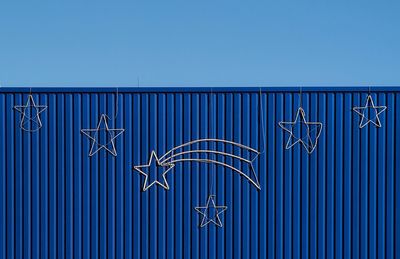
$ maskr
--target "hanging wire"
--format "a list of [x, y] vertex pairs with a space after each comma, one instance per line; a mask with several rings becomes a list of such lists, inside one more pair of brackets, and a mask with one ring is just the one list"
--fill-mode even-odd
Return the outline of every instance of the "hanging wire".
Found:
[[116, 95], [115, 100], [115, 110], [113, 120], [115, 120], [117, 118], [119, 109], [118, 110], [119, 102], [119, 88], [117, 87]]
[[302, 86], [300, 86], [299, 102], [299, 106], [302, 107]]
[[[214, 169], [212, 165], [211, 176], [210, 189], [210, 193], [213, 194], [214, 194]], [[212, 100], [213, 88], [211, 88], [210, 98], [209, 96], [208, 100], [209, 110], [209, 114], [212, 114]], [[213, 122], [212, 118], [211, 120], [211, 124]]]
[[266, 135], [264, 121], [264, 114], [262, 98], [262, 94], [261, 87], [259, 89], [259, 105], [261, 112], [260, 116], [261, 118], [261, 127], [263, 139], [262, 141], [263, 145], [263, 148], [261, 152], [260, 151], [260, 155], [264, 153], [266, 148]]

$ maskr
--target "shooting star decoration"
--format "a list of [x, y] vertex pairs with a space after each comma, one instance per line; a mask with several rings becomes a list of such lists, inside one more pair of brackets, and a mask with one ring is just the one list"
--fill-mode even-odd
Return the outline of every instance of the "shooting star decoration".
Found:
[[[256, 150], [250, 147], [231, 141], [220, 139], [198, 139], [182, 144], [171, 149], [159, 158], [157, 157], [156, 152], [152, 150], [148, 164], [134, 166], [134, 170], [145, 176], [143, 187], [143, 191], [148, 190], [152, 185], [156, 184], [169, 191], [169, 186], [165, 175], [178, 163], [185, 162], [214, 163], [214, 164], [223, 166], [232, 170], [245, 178], [258, 189], [261, 189], [259, 181], [254, 169], [253, 164], [254, 160], [261, 154]], [[198, 147], [200, 145], [211, 144], [217, 143], [231, 146], [232, 151], [203, 149]], [[240, 156], [233, 152], [240, 149]], [[161, 181], [157, 180], [162, 177]]]
[[105, 114], [101, 114], [100, 119], [95, 129], [81, 129], [81, 132], [90, 139], [92, 143], [91, 148], [89, 154], [90, 157], [94, 155], [102, 149], [110, 153], [114, 156], [117, 156], [117, 153], [115, 145], [115, 139], [124, 132], [124, 129], [110, 129], [107, 121], [110, 118]]
[[219, 215], [220, 214], [229, 208], [226, 206], [217, 206], [215, 203], [215, 195], [209, 195], [207, 202], [205, 206], [201, 206], [195, 207], [195, 210], [202, 215], [202, 219], [200, 224], [199, 227], [203, 227], [210, 223], [212, 223], [219, 227], [223, 227], [223, 225]]
[[364, 127], [370, 123], [374, 124], [377, 127], [382, 127], [379, 117], [380, 114], [384, 112], [387, 108], [387, 106], [375, 106], [371, 95], [368, 95], [365, 105], [362, 107], [353, 107], [353, 111], [357, 113], [357, 114], [361, 116], [361, 118], [359, 126], [360, 129]]
[[33, 96], [30, 94], [26, 103], [26, 105], [18, 105], [14, 106], [14, 109], [20, 113], [21, 113], [20, 124], [21, 125], [19, 125], [21, 129], [27, 132], [33, 132], [37, 131], [42, 127], [42, 123], [40, 117], [40, 113], [44, 112], [48, 107], [49, 106], [41, 105], [36, 105]]
[[306, 118], [305, 113], [302, 107], [300, 107], [297, 112], [295, 120], [292, 122], [284, 122], [282, 121], [278, 123], [281, 128], [290, 134], [286, 144], [285, 149], [289, 149], [293, 147], [296, 143], [301, 143], [308, 153], [311, 154], [315, 149], [317, 145], [320, 134], [321, 134], [323, 125], [319, 122], [307, 122]]

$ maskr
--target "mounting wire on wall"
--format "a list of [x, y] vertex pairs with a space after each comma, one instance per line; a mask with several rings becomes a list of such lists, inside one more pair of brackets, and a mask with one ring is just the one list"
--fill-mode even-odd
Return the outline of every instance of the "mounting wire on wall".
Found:
[[263, 146], [262, 151], [260, 151], [259, 155], [261, 155], [265, 153], [266, 147], [266, 132], [264, 122], [264, 113], [262, 97], [262, 91], [260, 87], [259, 90], [259, 102], [258, 104], [260, 108], [259, 111], [259, 119], [261, 122], [261, 128], [263, 140], [262, 139]]
[[[203, 227], [209, 224], [210, 223], [212, 223], [219, 227], [223, 227], [223, 226], [222, 222], [219, 216], [221, 213], [228, 209], [228, 207], [224, 205], [220, 206], [216, 205], [215, 198], [216, 196], [214, 188], [214, 177], [215, 177], [213, 168], [212, 167], [211, 174], [211, 179], [209, 189], [209, 193], [206, 205], [204, 206], [197, 206], [194, 208], [198, 213], [202, 215], [201, 223], [200, 223], [199, 227]], [[209, 104], [209, 111], [212, 115], [213, 110], [212, 109], [212, 87], [211, 89], [211, 93], [209, 99], [208, 98]], [[207, 153], [207, 156], [212, 155], [214, 155], [211, 153]], [[210, 144], [215, 144], [212, 142], [210, 142]], [[212, 122], [214, 120], [211, 120], [211, 124]]]

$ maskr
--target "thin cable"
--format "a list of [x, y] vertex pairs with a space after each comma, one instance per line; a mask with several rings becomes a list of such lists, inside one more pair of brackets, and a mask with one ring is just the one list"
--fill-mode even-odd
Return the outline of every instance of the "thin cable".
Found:
[[302, 106], [302, 86], [300, 86], [299, 102], [300, 106], [301, 108]]
[[117, 86], [117, 90], [115, 100], [115, 111], [113, 119], [114, 120], [117, 118], [118, 114], [118, 108], [119, 104], [118, 106], [119, 94], [119, 89]]
[[266, 137], [264, 121], [264, 113], [263, 109], [262, 94], [261, 88], [259, 88], [259, 104], [261, 111], [261, 125], [263, 140], [263, 148], [261, 152], [260, 151], [260, 155], [264, 153], [266, 148]]
[[[214, 191], [214, 169], [212, 165], [211, 164], [212, 169], [211, 173], [211, 177], [210, 190], [211, 194], [215, 194]], [[212, 96], [213, 90], [211, 87], [211, 91], [210, 96], [208, 100], [209, 109], [209, 113], [213, 114], [212, 113]], [[211, 123], [209, 124], [211, 124], [213, 120], [211, 118]], [[210, 115], [209, 117], [211, 117]]]

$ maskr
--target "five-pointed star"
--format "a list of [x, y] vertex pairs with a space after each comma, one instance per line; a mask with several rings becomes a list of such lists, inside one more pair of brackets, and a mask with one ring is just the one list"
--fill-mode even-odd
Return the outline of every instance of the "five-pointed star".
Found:
[[[102, 114], [98, 123], [96, 129], [81, 129], [81, 132], [89, 138], [91, 139], [92, 143], [91, 148], [88, 156], [92, 156], [102, 149], [104, 149], [109, 152], [114, 156], [117, 156], [117, 153], [114, 140], [120, 135], [124, 132], [124, 129], [110, 129], [108, 125], [107, 119], [109, 119], [107, 115], [103, 114]], [[108, 137], [106, 141], [103, 141], [106, 143], [101, 143], [99, 135], [100, 130], [101, 131], [105, 131], [105, 132], [109, 138]], [[92, 133], [94, 133], [93, 137]], [[111, 146], [110, 148], [107, 146]]]
[[[368, 95], [365, 105], [366, 106], [360, 107], [353, 107], [353, 111], [354, 111], [361, 116], [361, 120], [359, 125], [359, 129], [365, 127], [368, 123], [372, 122], [371, 123], [378, 127], [381, 127], [381, 123], [379, 119], [379, 114], [380, 114], [386, 110], [388, 108], [385, 106], [375, 106], [371, 95]], [[369, 112], [370, 109], [373, 109], [373, 112]]]
[[[300, 107], [297, 112], [296, 116], [295, 121], [291, 122], [279, 122], [279, 126], [284, 130], [288, 132], [290, 135], [285, 148], [289, 149], [298, 143], [301, 143], [310, 155], [313, 152], [317, 145], [318, 139], [322, 131], [322, 123], [318, 122], [307, 122], [306, 119], [304, 110]], [[301, 128], [295, 133], [296, 126], [301, 126], [305, 127], [307, 135], [303, 136]], [[312, 136], [314, 136], [314, 140]]]
[[[135, 167], [133, 168], [141, 174], [145, 176], [144, 184], [143, 185], [142, 190], [145, 191], [149, 189], [152, 185], [156, 184], [162, 187], [167, 190], [169, 190], [169, 186], [167, 181], [166, 178], [166, 173], [175, 166], [173, 165], [175, 164], [168, 163], [162, 164], [159, 160], [154, 150], [153, 152], [152, 150], [151, 155], [148, 164], [144, 165], [133, 166]], [[163, 182], [158, 181], [158, 169], [159, 169], [163, 170], [162, 175]], [[149, 185], [149, 181], [149, 175], [155, 175], [154, 180], [153, 179]], [[147, 172], [145, 171], [148, 170]]]
[[[215, 195], [210, 195], [208, 198], [206, 206], [202, 207], [195, 207], [195, 210], [203, 216], [201, 222], [200, 227], [204, 227], [205, 226], [211, 222], [215, 224], [216, 226], [223, 227], [222, 223], [220, 219], [219, 214], [220, 214], [226, 210], [227, 210], [227, 206], [217, 206], [215, 205], [215, 201], [214, 199]], [[211, 209], [213, 213], [210, 213], [210, 209]], [[214, 214], [210, 217], [209, 214]]]
[[15, 110], [21, 113], [20, 128], [26, 131], [34, 131], [38, 130], [42, 127], [42, 123], [39, 115], [48, 108], [46, 107], [48, 106], [40, 105], [36, 105], [35, 103], [32, 95], [29, 95], [28, 98], [26, 105], [18, 105], [14, 106]]

